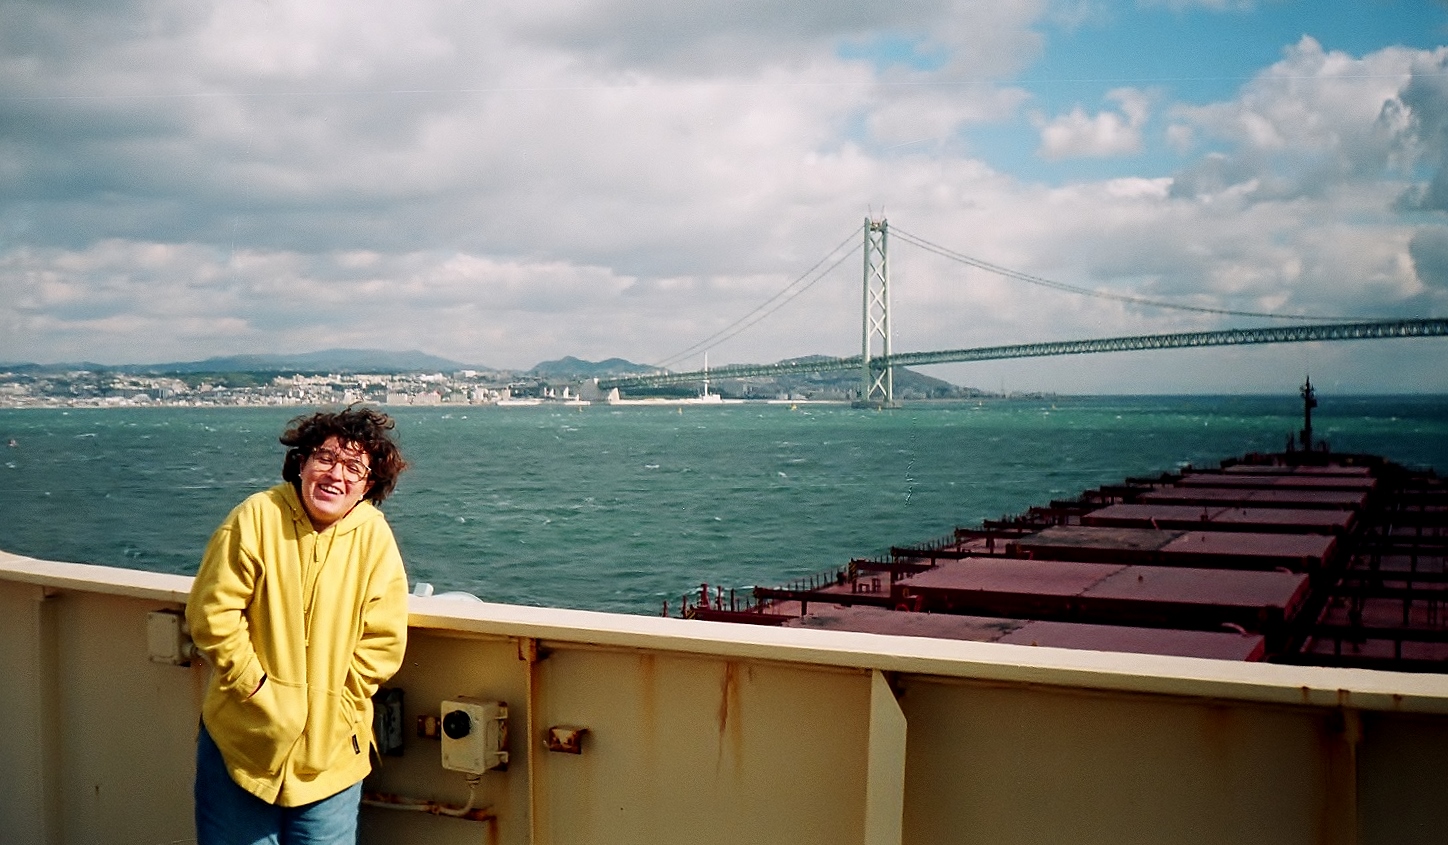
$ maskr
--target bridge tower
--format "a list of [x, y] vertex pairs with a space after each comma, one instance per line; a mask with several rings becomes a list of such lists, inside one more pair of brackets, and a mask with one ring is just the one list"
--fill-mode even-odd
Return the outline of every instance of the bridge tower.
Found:
[[861, 392], [856, 404], [871, 407], [891, 407], [895, 405], [893, 390], [893, 367], [872, 367], [872, 358], [890, 359], [891, 351], [891, 334], [888, 255], [888, 221], [883, 217], [878, 220], [866, 217], [864, 235], [863, 330], [861, 365]]

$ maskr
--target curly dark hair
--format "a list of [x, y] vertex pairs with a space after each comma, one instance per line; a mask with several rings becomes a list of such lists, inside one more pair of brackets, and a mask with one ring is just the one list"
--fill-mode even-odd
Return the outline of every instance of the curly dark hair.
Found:
[[394, 490], [398, 476], [408, 466], [391, 434], [395, 426], [394, 420], [385, 414], [370, 408], [353, 405], [336, 412], [323, 411], [294, 418], [279, 439], [282, 444], [289, 447], [284, 460], [282, 477], [295, 485], [300, 483], [301, 468], [311, 454], [330, 437], [335, 436], [341, 444], [360, 448], [368, 454], [370, 462], [369, 488], [364, 498], [378, 505]]

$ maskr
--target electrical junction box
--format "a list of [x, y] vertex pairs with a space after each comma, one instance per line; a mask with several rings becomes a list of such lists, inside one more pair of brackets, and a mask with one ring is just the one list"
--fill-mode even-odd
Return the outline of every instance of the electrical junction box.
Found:
[[401, 688], [381, 688], [373, 697], [374, 718], [373, 723], [373, 732], [378, 753], [385, 756], [403, 756], [403, 710], [405, 694]]
[[508, 739], [507, 704], [500, 702], [460, 697], [454, 700], [443, 701], [441, 705], [442, 722], [441, 759], [443, 768], [468, 774], [479, 775], [487, 771], [506, 769], [509, 757], [506, 747]]
[[147, 635], [148, 655], [151, 661], [158, 663], [181, 666], [189, 666], [194, 653], [194, 646], [186, 630], [184, 618], [180, 612], [172, 610], [157, 610], [147, 614]]

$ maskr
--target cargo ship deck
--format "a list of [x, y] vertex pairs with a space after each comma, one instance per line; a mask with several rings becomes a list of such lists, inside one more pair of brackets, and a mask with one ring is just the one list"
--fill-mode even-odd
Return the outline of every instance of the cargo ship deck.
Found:
[[687, 618], [822, 629], [1310, 665], [1438, 672], [1448, 669], [1448, 565], [1448, 488], [1431, 470], [1411, 470], [1374, 456], [1292, 451], [1231, 459], [1212, 469], [1187, 468], [1153, 478], [1131, 479], [920, 544], [892, 548], [887, 557], [854, 560], [836, 570], [780, 587], [756, 587], [743, 605], [706, 586], [683, 602]]

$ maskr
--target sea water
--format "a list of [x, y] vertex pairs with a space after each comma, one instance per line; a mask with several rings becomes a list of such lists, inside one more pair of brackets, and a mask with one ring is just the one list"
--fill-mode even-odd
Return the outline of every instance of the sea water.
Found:
[[[390, 408], [410, 468], [385, 506], [412, 579], [494, 601], [651, 614], [705, 583], [746, 593], [749, 585], [773, 585], [936, 537], [1105, 484], [1258, 451], [1278, 451], [1302, 424], [1300, 399], [1285, 397], [1064, 397], [914, 405], [884, 412], [818, 404], [740, 404], [665, 406]], [[211, 531], [242, 497], [278, 482], [283, 451], [276, 438], [299, 408], [0, 409], [0, 550], [36, 557], [192, 575]], [[1313, 430], [1336, 451], [1370, 452], [1413, 466], [1448, 468], [1448, 397], [1322, 397]]]

